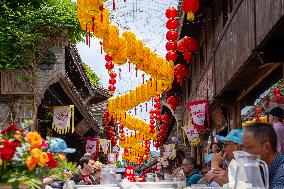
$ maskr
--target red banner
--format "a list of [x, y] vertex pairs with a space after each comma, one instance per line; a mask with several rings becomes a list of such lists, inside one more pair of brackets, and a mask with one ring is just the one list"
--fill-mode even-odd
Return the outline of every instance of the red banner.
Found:
[[93, 156], [97, 156], [98, 152], [98, 139], [96, 138], [85, 138], [85, 151], [86, 153], [90, 153]]

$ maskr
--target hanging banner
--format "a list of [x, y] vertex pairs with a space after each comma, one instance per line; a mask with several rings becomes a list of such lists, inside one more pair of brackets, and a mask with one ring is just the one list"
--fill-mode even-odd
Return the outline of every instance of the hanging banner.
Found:
[[194, 126], [195, 129], [200, 132], [204, 132], [205, 130], [205, 120], [207, 117], [207, 123], [209, 127], [209, 119], [208, 104], [207, 100], [200, 100], [198, 101], [188, 102], [187, 105], [189, 107], [191, 116], [192, 118], [192, 122]]
[[90, 153], [91, 155], [96, 157], [98, 152], [97, 153], [98, 145], [98, 139], [96, 138], [86, 138], [85, 141], [85, 151], [86, 153]]
[[102, 149], [103, 153], [106, 154], [108, 153], [109, 148], [111, 148], [110, 145], [110, 141], [106, 139], [99, 139], [99, 144]]
[[176, 157], [176, 153], [175, 144], [166, 144], [168, 145], [164, 145], [164, 156], [165, 158], [174, 159]]
[[181, 128], [183, 128], [183, 131], [188, 139], [188, 140], [190, 144], [190, 145], [195, 146], [199, 144], [200, 142], [199, 134], [197, 130], [198, 129], [196, 129], [192, 127], [186, 126]]
[[69, 105], [71, 106], [54, 106], [53, 109], [53, 118], [52, 129], [56, 131], [57, 133], [61, 134], [65, 134], [68, 132], [70, 132], [70, 127], [73, 134], [74, 130], [74, 105]]
[[108, 156], [108, 161], [110, 164], [114, 164], [117, 160], [117, 153], [109, 153]]

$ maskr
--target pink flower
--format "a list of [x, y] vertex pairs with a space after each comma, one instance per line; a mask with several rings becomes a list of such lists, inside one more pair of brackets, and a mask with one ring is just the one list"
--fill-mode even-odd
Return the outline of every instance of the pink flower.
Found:
[[48, 143], [47, 145], [46, 140], [42, 140], [42, 141], [41, 145], [43, 149], [49, 148], [48, 147]]

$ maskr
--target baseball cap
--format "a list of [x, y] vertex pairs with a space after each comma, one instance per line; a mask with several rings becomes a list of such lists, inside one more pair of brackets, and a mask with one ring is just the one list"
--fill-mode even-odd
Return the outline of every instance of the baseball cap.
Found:
[[51, 140], [49, 146], [49, 152], [56, 153], [61, 153], [59, 152], [68, 153], [73, 153], [77, 150], [73, 148], [67, 148], [67, 144], [66, 143], [63, 139], [58, 138], [54, 138], [52, 139]]
[[233, 130], [232, 130], [228, 133], [226, 137], [218, 135], [216, 137], [217, 141], [220, 142], [224, 143], [225, 142], [229, 142], [227, 141], [233, 142], [239, 144], [243, 144], [242, 141], [243, 135], [243, 131], [239, 129], [235, 129]]
[[269, 113], [270, 114], [273, 116], [280, 118], [284, 118], [284, 110], [283, 109], [279, 107], [274, 107], [276, 108], [271, 109]]

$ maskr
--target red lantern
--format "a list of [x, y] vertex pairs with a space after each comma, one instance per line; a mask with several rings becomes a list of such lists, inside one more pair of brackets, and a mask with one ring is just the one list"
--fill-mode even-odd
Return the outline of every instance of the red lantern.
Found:
[[169, 8], [166, 10], [166, 16], [168, 19], [175, 18], [177, 15], [177, 9], [173, 7]]
[[115, 86], [111, 84], [111, 86], [110, 84], [108, 88], [110, 93], [113, 94], [114, 90], [115, 92], [116, 87]]
[[180, 39], [177, 43], [177, 50], [184, 54], [184, 58], [187, 62], [188, 63], [191, 59], [191, 54], [189, 53], [194, 52], [198, 50], [198, 41], [194, 38], [185, 36], [184, 38]]
[[160, 105], [161, 104], [157, 103], [153, 106], [157, 109], [160, 109]]
[[177, 42], [170, 41], [166, 43], [166, 47], [167, 51], [173, 51], [177, 49]]
[[279, 103], [281, 100], [281, 89], [277, 88], [275, 88], [274, 91], [273, 91], [276, 98], [276, 102]]
[[162, 122], [165, 123], [170, 123], [172, 118], [171, 116], [167, 114], [163, 114], [161, 117]]
[[114, 79], [110, 79], [109, 81], [109, 85], [110, 84], [114, 85], [116, 82], [116, 80]]
[[173, 29], [177, 29], [178, 25], [178, 20], [176, 19], [169, 19], [166, 24], [167, 29], [172, 30]]
[[189, 70], [188, 69], [185, 65], [181, 64], [178, 64], [174, 66], [174, 74], [176, 78], [178, 83], [182, 86], [183, 84], [184, 77], [188, 75], [189, 74]]
[[110, 71], [111, 70], [114, 68], [114, 64], [112, 62], [108, 62], [105, 64], [105, 68]]
[[184, 0], [182, 6], [183, 11], [186, 13], [187, 13], [187, 19], [191, 21], [195, 20], [194, 19], [194, 13], [196, 13], [199, 9], [199, 0]]
[[152, 108], [150, 111], [150, 115], [151, 113], [153, 115], [155, 112]]
[[167, 103], [171, 105], [171, 108], [175, 111], [176, 110], [176, 106], [180, 103], [180, 99], [178, 97], [172, 96], [167, 99]]
[[166, 55], [166, 57], [167, 61], [171, 61], [175, 62], [176, 61], [178, 57], [177, 53], [173, 52], [174, 51], [169, 51]]
[[113, 60], [111, 56], [107, 54], [105, 55], [105, 59], [107, 62], [111, 62]]
[[160, 109], [156, 109], [155, 112], [156, 115], [160, 115], [161, 111], [160, 113]]
[[117, 74], [113, 71], [109, 73], [109, 74], [112, 79], [116, 78]]
[[177, 31], [173, 30], [169, 30], [171, 31], [168, 31], [166, 35], [166, 39], [170, 41], [174, 41], [178, 39], [178, 35]]

